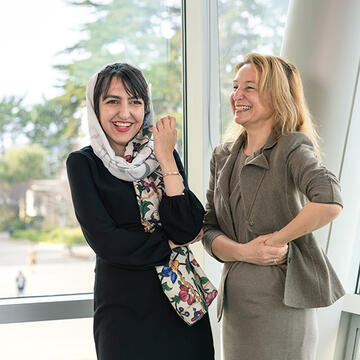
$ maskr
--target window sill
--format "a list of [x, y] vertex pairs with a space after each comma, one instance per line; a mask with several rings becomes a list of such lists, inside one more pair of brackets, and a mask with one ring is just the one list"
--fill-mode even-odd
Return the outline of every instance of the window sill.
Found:
[[343, 309], [342, 310], [346, 312], [358, 315], [360, 315], [360, 295], [356, 294], [346, 294], [344, 297], [343, 305]]
[[71, 319], [78, 318], [88, 318], [93, 316], [93, 293], [87, 293], [85, 294], [59, 295], [55, 296], [24, 297], [18, 298], [10, 298], [0, 299], [0, 324], [27, 322]]

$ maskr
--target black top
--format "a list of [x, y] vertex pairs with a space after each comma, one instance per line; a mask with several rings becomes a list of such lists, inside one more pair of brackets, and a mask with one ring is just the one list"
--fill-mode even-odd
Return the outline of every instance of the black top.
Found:
[[[163, 264], [168, 261], [171, 250], [168, 243], [169, 239], [176, 244], [184, 244], [194, 239], [201, 229], [204, 213], [203, 205], [189, 189], [179, 155], [174, 150], [174, 156], [180, 173], [184, 181], [185, 189], [183, 195], [169, 197], [164, 195], [160, 203], [159, 212], [162, 225], [152, 233], [146, 233], [141, 223], [139, 207], [132, 182], [123, 181], [113, 176], [89, 146], [70, 154], [67, 160], [67, 171], [76, 215], [87, 241], [97, 255], [94, 300], [95, 307], [94, 322], [94, 332], [98, 358], [102, 360], [121, 359], [169, 359], [178, 359], [167, 351], [176, 346], [178, 337], [182, 338], [181, 342], [194, 354], [186, 359], [198, 358], [205, 353], [208, 360], [213, 358], [212, 338], [208, 317], [204, 317], [199, 323], [190, 327], [184, 323], [172, 308], [162, 290], [154, 266]], [[149, 357], [149, 349], [136, 345], [141, 332], [151, 348], [153, 356]], [[154, 342], [158, 342], [161, 336], [161, 343], [154, 347]], [[169, 335], [163, 335], [167, 328]], [[138, 319], [135, 325], [133, 318]]]

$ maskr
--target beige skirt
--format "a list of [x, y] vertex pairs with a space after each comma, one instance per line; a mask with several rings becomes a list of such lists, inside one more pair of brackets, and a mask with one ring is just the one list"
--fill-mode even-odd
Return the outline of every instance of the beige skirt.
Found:
[[318, 333], [316, 315], [316, 309], [298, 309], [285, 306], [282, 302], [285, 279], [285, 272], [277, 266], [261, 266], [240, 262], [233, 265], [228, 274], [225, 285], [224, 309], [222, 331], [224, 360], [315, 360]]

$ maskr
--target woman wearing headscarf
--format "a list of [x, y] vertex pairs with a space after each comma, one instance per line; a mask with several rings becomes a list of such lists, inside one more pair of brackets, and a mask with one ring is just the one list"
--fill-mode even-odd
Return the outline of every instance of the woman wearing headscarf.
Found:
[[175, 118], [170, 116], [163, 118], [153, 127], [153, 115], [148, 85], [141, 71], [126, 63], [115, 63], [106, 67], [90, 79], [87, 89], [87, 107], [91, 145], [70, 154], [67, 160], [67, 168], [75, 212], [86, 239], [96, 254], [94, 298], [94, 335], [98, 360], [129, 359], [133, 360], [154, 359], [213, 359], [214, 353], [208, 314], [191, 327], [184, 322], [173, 309], [164, 293], [155, 266], [166, 264], [173, 248], [200, 240], [204, 211], [202, 205], [188, 187], [179, 155], [174, 149], [176, 138]]
[[[300, 75], [295, 66], [282, 58], [251, 53], [236, 66], [230, 101], [238, 136], [232, 141], [222, 144], [214, 150], [210, 167], [211, 172], [207, 200], [203, 242], [208, 252], [224, 264], [218, 299], [218, 319], [223, 319], [222, 328], [224, 360], [314, 360], [316, 355], [317, 332], [316, 313], [314, 308], [328, 306], [341, 297], [344, 291], [326, 256], [311, 233], [335, 219], [343, 207], [338, 179], [320, 162], [316, 134], [305, 102]], [[269, 251], [269, 245], [278, 247], [279, 253]]]

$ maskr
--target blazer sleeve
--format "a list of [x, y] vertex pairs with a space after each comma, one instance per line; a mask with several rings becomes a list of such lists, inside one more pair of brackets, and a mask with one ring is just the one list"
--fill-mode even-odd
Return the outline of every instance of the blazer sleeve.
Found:
[[97, 255], [108, 262], [133, 267], [144, 267], [164, 264], [168, 259], [171, 251], [168, 241], [168, 237], [162, 229], [157, 229], [151, 234], [144, 231], [131, 231], [119, 227], [110, 216], [104, 206], [93, 179], [92, 166], [96, 166], [86, 156], [80, 153], [73, 153], [69, 155], [66, 163], [70, 187], [76, 216], [80, 224], [87, 242]]
[[[214, 204], [214, 199], [215, 177], [215, 160], [213, 155], [210, 162], [210, 170], [209, 185], [208, 189], [206, 193], [206, 199], [207, 199], [205, 207], [206, 212], [203, 225], [204, 235], [202, 239], [202, 242], [206, 251], [213, 257], [219, 261], [224, 262], [213, 254], [212, 249], [212, 243], [215, 238], [220, 235], [225, 235], [221, 230], [217, 220], [216, 211]], [[213, 152], [215, 153], [216, 148]]]
[[202, 227], [203, 220], [205, 211], [200, 201], [190, 189], [189, 189], [185, 172], [180, 158], [177, 152], [174, 150], [174, 157], [179, 171], [183, 179], [185, 189], [183, 194], [175, 196], [168, 196], [164, 194], [159, 207], [159, 212], [162, 226], [168, 238], [176, 244], [179, 245], [185, 244], [193, 240], [199, 233]]
[[307, 144], [301, 144], [294, 149], [288, 156], [288, 168], [293, 178], [295, 184], [302, 193], [312, 202], [336, 204], [343, 206], [343, 201], [341, 195], [341, 191], [339, 182], [335, 175], [326, 168], [319, 160], [315, 154], [313, 147]]

